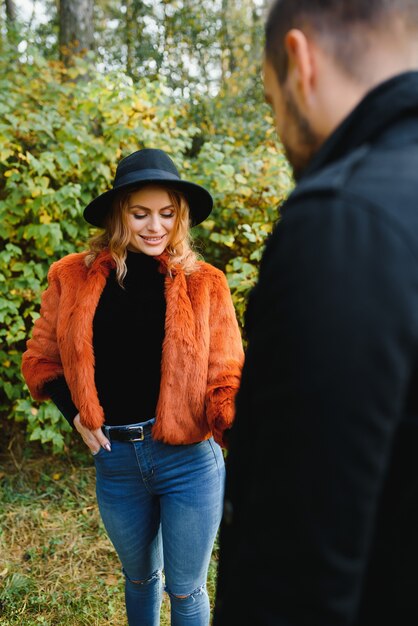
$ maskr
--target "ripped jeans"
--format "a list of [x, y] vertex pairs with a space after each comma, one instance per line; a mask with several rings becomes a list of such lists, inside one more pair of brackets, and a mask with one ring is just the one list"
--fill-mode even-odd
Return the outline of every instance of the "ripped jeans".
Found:
[[125, 600], [129, 626], [158, 626], [160, 622], [160, 610], [165, 578], [165, 587], [170, 599], [172, 626], [208, 626], [210, 621], [210, 605], [206, 587], [207, 574], [214, 543], [221, 519], [225, 471], [223, 455], [220, 447], [211, 439], [196, 444], [173, 446], [152, 440], [150, 429], [146, 429], [144, 441], [128, 442], [112, 441], [111, 453], [101, 449], [94, 457], [96, 469], [96, 493], [101, 516], [108, 535], [120, 559], [125, 577]]

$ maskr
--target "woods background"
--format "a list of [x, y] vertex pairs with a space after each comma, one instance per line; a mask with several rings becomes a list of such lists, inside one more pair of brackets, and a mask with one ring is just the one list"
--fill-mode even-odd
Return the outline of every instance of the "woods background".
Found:
[[264, 243], [278, 217], [277, 208], [292, 186], [290, 171], [276, 136], [269, 109], [264, 103], [261, 69], [266, 6], [263, 0], [130, 0], [126, 2], [81, 0], [55, 2], [51, 0], [2, 1], [0, 8], [0, 421], [4, 447], [16, 431], [56, 453], [63, 450], [71, 430], [52, 403], [36, 404], [30, 397], [20, 374], [21, 355], [39, 309], [40, 294], [46, 285], [46, 275], [51, 262], [70, 252], [82, 250], [90, 233], [81, 213], [88, 202], [111, 185], [119, 158], [144, 146], [164, 149], [172, 156], [182, 175], [207, 187], [216, 199], [212, 217], [193, 230], [196, 244], [204, 258], [226, 272], [241, 328], [248, 293], [256, 279]]
[[[96, 0], [0, 0], [0, 430], [0, 625], [9, 626], [120, 626], [126, 623], [123, 595], [124, 581], [119, 562], [101, 521], [95, 501], [95, 474], [90, 454], [51, 402], [39, 405], [32, 400], [20, 373], [21, 356], [38, 311], [50, 263], [68, 253], [83, 250], [91, 229], [81, 216], [86, 203], [110, 186], [120, 157], [143, 147], [163, 148], [171, 155], [183, 175], [209, 188], [216, 202], [212, 217], [193, 230], [197, 247], [204, 258], [226, 272], [241, 328], [248, 294], [255, 281], [265, 241], [278, 217], [278, 206], [293, 187], [289, 169], [276, 135], [268, 107], [264, 103], [261, 70], [265, 5], [263, 0]], [[207, 585], [212, 609], [216, 582], [218, 547], [214, 546]], [[170, 606], [165, 596], [160, 626], [170, 625]]]

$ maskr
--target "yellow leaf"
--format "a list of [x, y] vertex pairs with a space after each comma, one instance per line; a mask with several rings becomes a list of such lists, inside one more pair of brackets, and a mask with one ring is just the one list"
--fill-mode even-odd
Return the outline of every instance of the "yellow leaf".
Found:
[[237, 193], [244, 196], [245, 197], [249, 197], [253, 194], [253, 190], [250, 188], [246, 186], [241, 186], [237, 189]]
[[5, 148], [5, 149], [0, 150], [0, 161], [6, 161], [9, 157], [13, 155], [13, 151], [9, 149]]

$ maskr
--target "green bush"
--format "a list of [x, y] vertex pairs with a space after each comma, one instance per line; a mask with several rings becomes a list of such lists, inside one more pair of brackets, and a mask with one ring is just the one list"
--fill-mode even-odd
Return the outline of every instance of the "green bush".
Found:
[[0, 418], [22, 422], [30, 440], [38, 440], [58, 451], [63, 448], [69, 427], [51, 402], [38, 405], [30, 397], [20, 373], [21, 355], [39, 310], [40, 295], [46, 284], [46, 274], [51, 263], [66, 254], [83, 249], [90, 231], [82, 216], [83, 207], [94, 197], [110, 186], [117, 162], [123, 156], [142, 147], [159, 147], [170, 153], [183, 175], [209, 188], [216, 199], [212, 217], [196, 229], [195, 239], [205, 259], [226, 271], [241, 325], [247, 296], [257, 277], [258, 264], [265, 240], [277, 218], [277, 206], [291, 189], [291, 180], [286, 161], [275, 138], [272, 122], [263, 104], [258, 115], [254, 109], [247, 110], [238, 99], [236, 112], [231, 111], [231, 95], [197, 104], [178, 100], [162, 82], [133, 83], [126, 75], [119, 73], [102, 74], [93, 70], [87, 61], [75, 60], [74, 66], [67, 69], [57, 62], [47, 61], [33, 49], [27, 52], [24, 61], [4, 50], [0, 60], [0, 372]]

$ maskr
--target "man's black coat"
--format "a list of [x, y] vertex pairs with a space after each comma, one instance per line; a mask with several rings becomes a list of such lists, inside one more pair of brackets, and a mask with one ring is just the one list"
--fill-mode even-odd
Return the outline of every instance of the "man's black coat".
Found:
[[408, 72], [392, 79], [372, 90], [320, 149], [282, 209], [282, 213], [262, 259], [258, 284], [251, 295], [247, 313], [248, 348], [227, 462], [226, 500], [220, 538], [220, 559], [214, 626], [418, 626], [418, 73]]

